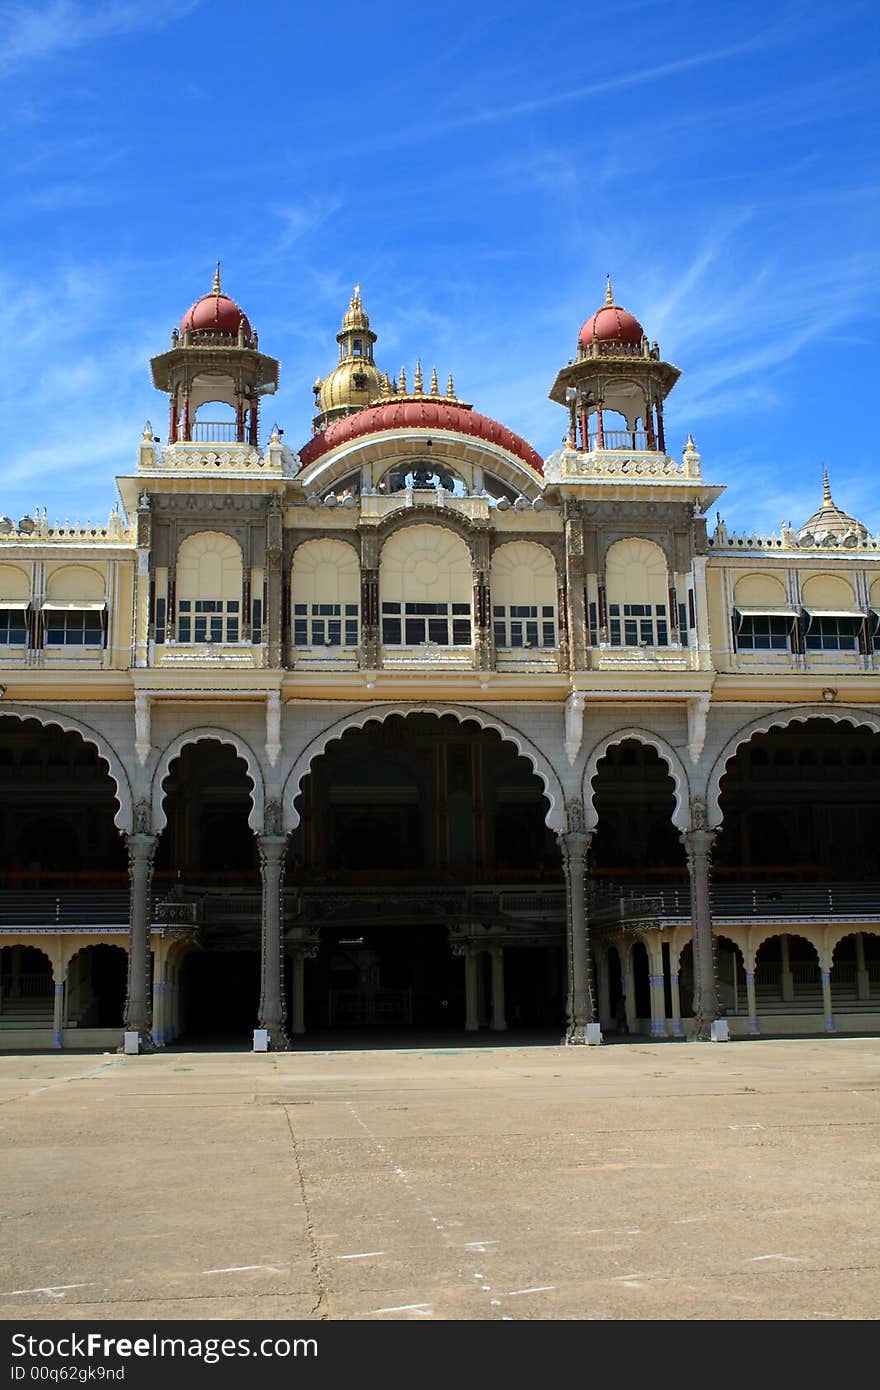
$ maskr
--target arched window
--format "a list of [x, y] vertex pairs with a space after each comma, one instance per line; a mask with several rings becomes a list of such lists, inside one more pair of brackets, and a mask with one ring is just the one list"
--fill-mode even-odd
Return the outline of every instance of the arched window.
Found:
[[666, 559], [660, 547], [647, 540], [627, 539], [613, 544], [609, 549], [606, 561], [606, 582], [609, 642], [613, 646], [669, 646], [668, 584]]
[[15, 566], [0, 565], [0, 646], [27, 646], [28, 630], [28, 610], [30, 606], [30, 579], [27, 573]]
[[106, 625], [105, 577], [96, 570], [84, 565], [67, 565], [53, 571], [47, 578], [47, 594], [41, 608], [45, 646], [85, 646], [100, 647], [104, 645]]
[[804, 609], [804, 643], [807, 651], [856, 651], [865, 621], [865, 613], [857, 606], [853, 590], [849, 582], [840, 576], [821, 574], [808, 577], [802, 584], [802, 598]]
[[551, 648], [556, 647], [556, 573], [552, 554], [544, 547], [533, 542], [513, 541], [499, 547], [492, 559], [491, 584], [494, 641], [497, 649]]
[[182, 643], [230, 643], [239, 641], [242, 594], [242, 554], [238, 544], [231, 536], [214, 532], [200, 532], [186, 539], [180, 546], [177, 563], [177, 640]]
[[446, 647], [470, 646], [472, 641], [472, 570], [467, 547], [462, 539], [448, 529], [426, 525], [406, 527], [389, 538], [382, 550], [380, 564], [380, 591], [382, 615], [382, 640], [384, 645], [410, 647], [430, 643]]
[[784, 585], [779, 578], [771, 575], [750, 574], [737, 579], [734, 594], [734, 631], [737, 649], [745, 651], [756, 650], [789, 650], [798, 611], [787, 603]]
[[331, 539], [305, 541], [295, 551], [292, 570], [293, 643], [295, 647], [356, 647], [359, 640], [359, 607], [360, 573], [357, 555], [349, 544]]

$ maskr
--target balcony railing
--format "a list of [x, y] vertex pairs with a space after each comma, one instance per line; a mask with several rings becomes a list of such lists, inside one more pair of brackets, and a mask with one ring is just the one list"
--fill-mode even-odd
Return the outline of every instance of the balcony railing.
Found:
[[[770, 884], [714, 883], [711, 891], [712, 913], [716, 922], [746, 918], [759, 920], [779, 918], [857, 918], [880, 919], [880, 882], [849, 883], [774, 883]], [[639, 920], [665, 918], [686, 919], [691, 916], [689, 885], [629, 885], [594, 887], [591, 897], [593, 919], [597, 925], [611, 926]]]
[[[601, 444], [598, 433], [589, 433], [587, 437], [588, 451], [616, 449], [628, 449], [638, 451], [646, 451], [650, 449], [646, 433], [639, 431], [604, 430]], [[657, 451], [655, 445], [652, 451]]]
[[196, 421], [191, 428], [191, 437], [193, 442], [214, 443], [227, 443], [244, 442], [238, 439], [236, 422]]

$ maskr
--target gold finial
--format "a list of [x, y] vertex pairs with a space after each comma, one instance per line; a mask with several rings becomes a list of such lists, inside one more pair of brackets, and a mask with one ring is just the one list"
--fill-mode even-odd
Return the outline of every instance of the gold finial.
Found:
[[212, 294], [219, 297], [221, 293], [220, 262], [218, 259], [216, 266], [213, 279]]
[[433, 367], [431, 377], [431, 395], [436, 397], [439, 393], [439, 389], [437, 371], [436, 367]]
[[361, 299], [360, 284], [356, 284], [354, 287], [349, 306], [350, 310], [353, 310], [361, 307]]
[[423, 394], [423, 383], [421, 363], [420, 359], [417, 359], [414, 378], [414, 394]]
[[606, 288], [606, 307], [615, 307], [614, 303], [610, 273], [608, 274]]
[[455, 400], [455, 392], [452, 372], [450, 372], [448, 378], [446, 395], [448, 399]]
[[405, 365], [401, 367], [399, 378], [399, 383], [401, 394], [407, 394], [406, 370]]
[[387, 372], [382, 372], [380, 378], [380, 394], [384, 397], [391, 395], [391, 384]]
[[823, 468], [823, 506], [832, 506], [834, 505], [830, 490], [829, 478], [827, 468]]

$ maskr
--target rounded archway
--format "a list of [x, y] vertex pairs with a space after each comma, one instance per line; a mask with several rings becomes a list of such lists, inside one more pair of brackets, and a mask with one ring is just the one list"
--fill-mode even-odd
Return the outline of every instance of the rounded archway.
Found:
[[655, 884], [680, 881], [687, 878], [685, 855], [674, 820], [681, 802], [678, 789], [667, 762], [652, 744], [624, 735], [619, 740], [609, 741], [595, 765], [589, 784], [589, 818], [596, 826], [591, 846], [591, 874], [594, 879], [616, 882]]
[[340, 731], [310, 762], [284, 820], [296, 823], [289, 844], [287, 884], [298, 905], [290, 940], [295, 954], [300, 936], [308, 932], [315, 950], [304, 972], [304, 1009], [307, 1028], [347, 1024], [462, 1028], [548, 1026], [561, 1018], [564, 893], [559, 847], [547, 823], [551, 808], [533, 762], [498, 732], [448, 712], [413, 711], [369, 717]]
[[127, 952], [122, 946], [99, 943], [81, 948], [69, 961], [66, 978], [65, 1021], [67, 1027], [110, 1029], [122, 1028], [126, 992]]

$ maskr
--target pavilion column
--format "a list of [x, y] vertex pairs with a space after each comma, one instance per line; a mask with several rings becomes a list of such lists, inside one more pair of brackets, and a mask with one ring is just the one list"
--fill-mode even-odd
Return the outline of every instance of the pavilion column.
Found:
[[[64, 1002], [65, 994], [65, 963], [62, 955], [61, 959], [54, 964], [53, 1025], [53, 1048], [61, 1049], [63, 1043]], [[63, 952], [63, 942], [61, 948]]]
[[656, 1037], [666, 1037], [666, 1032], [664, 976], [661, 968], [659, 973], [656, 968], [657, 963], [655, 960], [652, 964], [652, 972], [649, 976], [651, 1007], [651, 1036]]
[[505, 1031], [507, 1027], [505, 1011], [504, 964], [504, 951], [502, 945], [493, 945], [490, 950], [492, 991], [491, 1031]]
[[595, 1022], [596, 1018], [586, 916], [586, 864], [591, 835], [581, 829], [559, 833], [558, 839], [562, 853], [566, 885], [567, 919], [566, 954], [567, 981], [565, 1042], [570, 1045], [581, 1045], [587, 1043], [587, 1024]]
[[284, 996], [282, 912], [282, 883], [287, 847], [287, 835], [269, 833], [258, 836], [262, 885], [261, 986], [259, 1012], [259, 1028], [267, 1030], [271, 1050], [287, 1050], [290, 1045], [285, 1029], [286, 1014]]
[[830, 969], [822, 968], [820, 973], [822, 989], [825, 1030], [830, 1033], [835, 1031], [832, 1004]]
[[612, 1021], [610, 995], [610, 981], [607, 951], [601, 955], [601, 961], [597, 956], [595, 964], [597, 984], [599, 1020], [604, 1026], [609, 1027]]
[[682, 1027], [679, 976], [677, 969], [670, 972], [670, 986], [673, 1036], [682, 1037]]
[[866, 964], [864, 937], [863, 932], [856, 932], [855, 937], [856, 961], [856, 997], [860, 1000], [868, 1000], [870, 996], [870, 980]]
[[681, 835], [687, 856], [690, 881], [694, 968], [694, 1039], [700, 1041], [710, 1041], [713, 1022], [720, 1017], [721, 1010], [718, 996], [715, 945], [711, 912], [710, 889], [711, 856], [717, 832], [705, 828], [705, 806], [700, 801], [694, 804], [694, 827]]
[[747, 1004], [749, 1019], [749, 1034], [756, 1037], [759, 1033], [759, 1027], [757, 1013], [754, 967], [746, 971]]
[[124, 1015], [124, 1031], [138, 1033], [138, 1051], [151, 1051], [154, 1045], [150, 1029], [148, 986], [150, 959], [150, 893], [158, 836], [136, 831], [128, 836], [127, 843], [129, 862], [130, 900], [130, 916], [127, 993]]
[[470, 945], [466, 945], [464, 949], [465, 979], [465, 1000], [466, 1008], [465, 1031], [479, 1031], [479, 971], [480, 957], [478, 952]]
[[596, 411], [597, 429], [597, 450], [603, 450], [605, 446], [603, 409], [601, 404], [599, 404]]
[[666, 454], [666, 447], [664, 427], [663, 408], [663, 401], [659, 397], [656, 403], [657, 425], [657, 441], [659, 449], [662, 453]]

